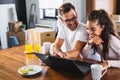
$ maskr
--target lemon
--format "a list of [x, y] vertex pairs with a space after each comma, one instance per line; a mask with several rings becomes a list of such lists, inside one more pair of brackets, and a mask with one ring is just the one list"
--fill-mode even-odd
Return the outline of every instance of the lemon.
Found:
[[20, 70], [21, 74], [28, 74], [30, 72], [28, 71], [33, 71], [33, 67], [32, 66], [28, 66], [26, 67], [22, 67]]
[[28, 71], [33, 71], [33, 67], [31, 66], [29, 66], [27, 67]]
[[28, 74], [29, 70], [25, 68], [21, 68], [20, 71], [22, 74]]

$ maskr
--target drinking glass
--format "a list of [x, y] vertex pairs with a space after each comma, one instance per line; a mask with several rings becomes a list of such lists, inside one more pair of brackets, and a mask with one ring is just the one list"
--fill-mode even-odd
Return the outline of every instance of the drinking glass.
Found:
[[40, 45], [37, 43], [35, 43], [34, 46], [34, 52], [40, 52]]
[[49, 42], [44, 42], [43, 45], [43, 53], [45, 54], [49, 54], [50, 52], [51, 43]]

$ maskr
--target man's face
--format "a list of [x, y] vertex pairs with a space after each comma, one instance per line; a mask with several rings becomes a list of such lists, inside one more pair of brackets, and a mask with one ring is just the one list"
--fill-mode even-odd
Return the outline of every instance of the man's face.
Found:
[[67, 27], [68, 28], [72, 31], [74, 31], [76, 28], [78, 24], [77, 17], [77, 13], [72, 9], [67, 13], [66, 13], [61, 16], [61, 20]]

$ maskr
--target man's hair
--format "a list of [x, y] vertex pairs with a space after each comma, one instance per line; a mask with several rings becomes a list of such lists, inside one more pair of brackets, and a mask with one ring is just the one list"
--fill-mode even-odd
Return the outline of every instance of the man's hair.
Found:
[[68, 13], [71, 9], [75, 10], [75, 7], [70, 3], [63, 3], [65, 4], [61, 5], [59, 9], [58, 10], [58, 11], [60, 15], [61, 16], [66, 13]]

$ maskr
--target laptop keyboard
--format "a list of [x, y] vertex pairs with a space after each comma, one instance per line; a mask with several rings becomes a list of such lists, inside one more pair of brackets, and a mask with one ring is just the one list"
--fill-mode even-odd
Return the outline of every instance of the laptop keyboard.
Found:
[[83, 62], [75, 60], [76, 61], [73, 61], [76, 66], [78, 67], [81, 72], [83, 72], [84, 75], [88, 73], [90, 71], [90, 67], [91, 63]]

